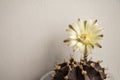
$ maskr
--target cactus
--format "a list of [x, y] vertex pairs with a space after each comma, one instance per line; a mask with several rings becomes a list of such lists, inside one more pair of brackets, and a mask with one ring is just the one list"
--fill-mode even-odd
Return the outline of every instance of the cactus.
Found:
[[53, 79], [54, 80], [105, 80], [107, 78], [107, 74], [105, 74], [105, 68], [102, 68], [100, 64], [102, 61], [99, 61], [95, 62], [91, 60], [91, 59], [87, 61], [83, 59], [80, 60], [80, 62], [76, 62], [72, 56], [69, 62], [69, 63], [65, 61], [65, 62], [62, 63], [55, 66], [55, 74], [52, 75]]
[[92, 48], [93, 50], [95, 45], [96, 46], [100, 48], [103, 47], [97, 42], [103, 38], [103, 35], [98, 33], [104, 29], [101, 28], [97, 29], [96, 24], [97, 24], [97, 20], [93, 21], [89, 20], [91, 21], [80, 21], [80, 19], [78, 19], [78, 22], [74, 23], [69, 25], [69, 27], [66, 31], [68, 32], [70, 36], [63, 42], [68, 43], [68, 46], [72, 46], [74, 47], [73, 51], [78, 51], [80, 50], [84, 57], [80, 59], [80, 62], [75, 61], [73, 57], [71, 56], [70, 60], [69, 61], [69, 62], [64, 61], [63, 63], [59, 64], [58, 63], [55, 67], [55, 74], [52, 74], [53, 80], [105, 80], [107, 78], [107, 74], [105, 72], [105, 68], [101, 67], [100, 63], [103, 61], [96, 61], [96, 62], [91, 59], [88, 60], [88, 53], [92, 53]]

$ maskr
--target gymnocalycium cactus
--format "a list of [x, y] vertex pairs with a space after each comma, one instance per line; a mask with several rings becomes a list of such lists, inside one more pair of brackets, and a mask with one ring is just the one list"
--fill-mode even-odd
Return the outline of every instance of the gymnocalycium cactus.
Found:
[[83, 53], [83, 58], [80, 59], [80, 62], [75, 61], [73, 57], [71, 55], [70, 61], [68, 62], [64, 61], [63, 63], [55, 65], [55, 74], [52, 75], [53, 79], [54, 80], [105, 80], [107, 78], [107, 74], [105, 74], [105, 68], [102, 68], [100, 64], [103, 61], [92, 61], [92, 58], [88, 60], [88, 53], [92, 53], [92, 48], [93, 50], [95, 46], [96, 46], [100, 48], [103, 47], [97, 42], [103, 38], [103, 34], [100, 34], [100, 32], [104, 29], [102, 28], [97, 28], [97, 20], [93, 21], [91, 20], [85, 21], [87, 20], [83, 21], [79, 19], [77, 19], [79, 20], [75, 23], [70, 24], [68, 28], [68, 29], [65, 30], [69, 33], [69, 37], [63, 41], [66, 43], [67, 43], [68, 46], [73, 46], [73, 51], [80, 51], [80, 53]]

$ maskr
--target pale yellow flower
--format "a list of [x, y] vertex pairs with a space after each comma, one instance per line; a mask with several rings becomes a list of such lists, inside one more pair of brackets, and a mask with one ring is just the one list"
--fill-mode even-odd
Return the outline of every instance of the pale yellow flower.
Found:
[[101, 48], [102, 46], [97, 42], [103, 38], [103, 35], [99, 33], [104, 29], [102, 28], [98, 28], [97, 25], [98, 27], [97, 20], [93, 21], [91, 20], [85, 21], [81, 21], [83, 20], [77, 19], [79, 20], [75, 23], [70, 24], [68, 29], [65, 30], [69, 33], [69, 37], [65, 40], [63, 41], [69, 45], [67, 46], [73, 46], [73, 51], [77, 51], [80, 50], [82, 54], [83, 52], [84, 54], [85, 48], [85, 44], [87, 48], [87, 52], [89, 53], [92, 53], [92, 49], [96, 46]]

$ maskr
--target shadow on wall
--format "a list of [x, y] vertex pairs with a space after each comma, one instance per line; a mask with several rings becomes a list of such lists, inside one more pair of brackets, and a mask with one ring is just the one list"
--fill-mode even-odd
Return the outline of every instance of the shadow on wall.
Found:
[[59, 36], [55, 36], [53, 37], [49, 40], [48, 41], [46, 44], [46, 46], [45, 53], [43, 54], [45, 54], [43, 59], [44, 63], [43, 65], [44, 65], [42, 74], [39, 76], [41, 77], [46, 73], [54, 69], [54, 65], [61, 61], [62, 60], [63, 62], [63, 59], [61, 59], [63, 55], [63, 50], [64, 52], [63, 47], [60, 47], [64, 44], [63, 43], [60, 39], [63, 39], [61, 38], [62, 36], [57, 37]]

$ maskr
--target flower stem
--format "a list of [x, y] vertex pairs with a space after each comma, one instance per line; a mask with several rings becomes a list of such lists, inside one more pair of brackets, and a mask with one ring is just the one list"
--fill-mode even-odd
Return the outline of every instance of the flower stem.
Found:
[[88, 54], [87, 53], [87, 45], [85, 45], [84, 57], [84, 60], [87, 61]]

